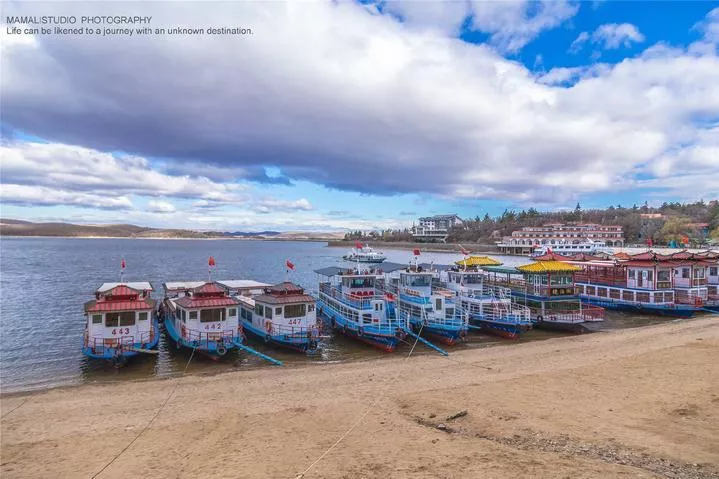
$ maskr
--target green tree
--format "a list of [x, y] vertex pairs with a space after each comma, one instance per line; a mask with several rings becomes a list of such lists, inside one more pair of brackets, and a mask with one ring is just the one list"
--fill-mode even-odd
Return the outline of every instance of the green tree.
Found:
[[669, 243], [674, 240], [677, 244], [681, 243], [682, 238], [690, 233], [689, 221], [686, 217], [676, 216], [671, 216], [664, 224], [657, 235], [660, 241], [664, 243]]

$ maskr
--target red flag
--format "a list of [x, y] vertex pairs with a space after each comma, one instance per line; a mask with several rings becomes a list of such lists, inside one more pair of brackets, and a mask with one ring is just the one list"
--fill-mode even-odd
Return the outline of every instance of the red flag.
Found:
[[287, 261], [286, 259], [286, 266], [288, 269], [289, 270], [293, 270], [295, 269], [295, 265], [288, 259]]
[[363, 247], [362, 243], [357, 241], [355, 243], [355, 248], [360, 249], [364, 248]]
[[215, 266], [216, 264], [215, 260], [213, 256], [210, 256], [208, 262], [208, 266]]
[[653, 241], [652, 238], [649, 238], [647, 241], [647, 245], [650, 247], [654, 246], [653, 245]]
[[121, 263], [121, 269], [123, 269], [123, 271], [126, 267], [126, 263], [124, 259], [125, 258], [122, 258]]
[[413, 254], [416, 256], [419, 256], [420, 254], [420, 250], [417, 248], [413, 250]]

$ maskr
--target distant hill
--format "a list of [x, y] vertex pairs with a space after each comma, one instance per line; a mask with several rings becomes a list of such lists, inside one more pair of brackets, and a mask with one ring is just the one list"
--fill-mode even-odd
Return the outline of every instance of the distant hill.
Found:
[[232, 232], [200, 231], [181, 229], [164, 229], [144, 227], [127, 224], [102, 224], [82, 225], [56, 222], [40, 223], [14, 219], [0, 219], [0, 236], [37, 236], [60, 237], [107, 237], [136, 238], [185, 238], [189, 239], [228, 238], [264, 239], [287, 240], [328, 240], [341, 238], [345, 232], [334, 233], [320, 232], [284, 232], [272, 231], [250, 232]]

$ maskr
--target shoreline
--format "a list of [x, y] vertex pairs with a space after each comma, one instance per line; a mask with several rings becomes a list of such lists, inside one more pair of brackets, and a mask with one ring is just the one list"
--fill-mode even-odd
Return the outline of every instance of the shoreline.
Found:
[[719, 428], [719, 319], [706, 317], [647, 326], [498, 347], [458, 351], [447, 358], [436, 355], [397, 356], [336, 364], [301, 365], [106, 384], [86, 384], [2, 396], [2, 475], [7, 477], [92, 476], [142, 430], [177, 387], [149, 429], [101, 475], [108, 478], [147, 474], [156, 477], [225, 477], [228, 470], [241, 471], [242, 477], [296, 477], [351, 427], [365, 410], [368, 414], [346, 438], [308, 473], [307, 477], [452, 477], [459, 470], [464, 477], [544, 476], [599, 477], [715, 477], [719, 472]]

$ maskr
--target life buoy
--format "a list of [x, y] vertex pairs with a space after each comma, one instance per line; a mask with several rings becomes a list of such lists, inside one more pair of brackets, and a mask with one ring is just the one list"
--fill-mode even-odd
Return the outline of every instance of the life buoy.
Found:
[[217, 351], [217, 354], [221, 356], [225, 355], [227, 353], [227, 349], [223, 346], [219, 346], [216, 351]]
[[361, 336], [363, 336], [364, 332], [363, 327], [360, 326], [358, 329], [358, 334]]
[[273, 327], [272, 322], [271, 320], [267, 320], [265, 323], [265, 328], [267, 332], [267, 333], [272, 334]]

